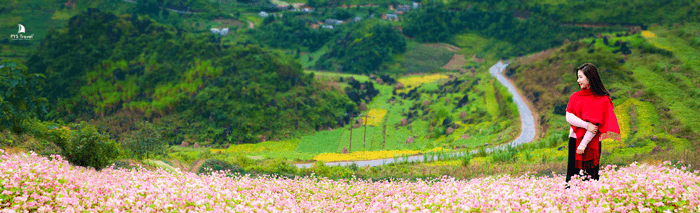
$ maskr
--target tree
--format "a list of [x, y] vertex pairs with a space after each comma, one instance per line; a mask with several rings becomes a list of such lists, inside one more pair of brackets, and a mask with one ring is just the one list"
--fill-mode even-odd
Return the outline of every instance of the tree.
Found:
[[138, 13], [143, 14], [150, 14], [154, 15], [158, 14], [159, 10], [158, 4], [159, 3], [154, 0], [138, 0], [137, 3], [136, 9]]
[[310, 6], [308, 7], [313, 7], [313, 8], [317, 7], [318, 3], [317, 0], [308, 0], [307, 4], [306, 5]]
[[34, 116], [42, 116], [49, 112], [46, 108], [48, 101], [46, 98], [39, 97], [36, 92], [41, 91], [44, 85], [44, 75], [40, 74], [28, 74], [26, 66], [19, 61], [14, 59], [8, 59], [0, 61], [0, 129], [11, 129], [16, 132], [21, 132], [25, 129], [22, 126], [23, 121]]
[[164, 154], [168, 144], [163, 138], [161, 133], [157, 130], [154, 127], [150, 122], [145, 121], [137, 124], [137, 129], [138, 129], [135, 133], [128, 136], [127, 137], [124, 142], [125, 146], [139, 159], [143, 159], [143, 157], [149, 158], [160, 154]]
[[108, 139], [108, 135], [99, 133], [94, 125], [89, 125], [82, 120], [80, 124], [71, 123], [71, 129], [76, 129], [72, 133], [70, 143], [66, 149], [63, 152], [69, 162], [79, 166], [96, 168], [96, 170], [100, 170], [110, 164], [120, 155], [121, 146], [112, 139]]

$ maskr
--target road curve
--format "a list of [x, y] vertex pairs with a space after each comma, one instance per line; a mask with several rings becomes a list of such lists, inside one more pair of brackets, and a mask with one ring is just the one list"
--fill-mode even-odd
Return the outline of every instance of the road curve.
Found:
[[[491, 149], [491, 148], [486, 149], [487, 154], [491, 152], [495, 149], [503, 149], [508, 148], [505, 146], [515, 146], [530, 142], [535, 138], [536, 132], [535, 122], [531, 110], [523, 100], [521, 95], [517, 91], [514, 86], [503, 77], [501, 73], [508, 65], [500, 61], [489, 69], [490, 74], [496, 77], [499, 82], [506, 87], [513, 96], [513, 100], [517, 107], [520, 115], [521, 125], [521, 133], [516, 139], [509, 143]], [[328, 166], [346, 166], [354, 163], [361, 167], [368, 166], [378, 166], [395, 162], [394, 158], [389, 158], [385, 159], [365, 160], [360, 161], [340, 162], [334, 162], [324, 163]], [[408, 161], [408, 162], [423, 161], [424, 157], [421, 155], [416, 155], [405, 158], [398, 159], [399, 162], [403, 162]], [[312, 166], [311, 162], [304, 164], [295, 164], [299, 168], [308, 168]], [[471, 153], [476, 153], [477, 150], [472, 150]], [[456, 153], [453, 155], [460, 155], [462, 154]], [[435, 156], [433, 160], [437, 160]]]

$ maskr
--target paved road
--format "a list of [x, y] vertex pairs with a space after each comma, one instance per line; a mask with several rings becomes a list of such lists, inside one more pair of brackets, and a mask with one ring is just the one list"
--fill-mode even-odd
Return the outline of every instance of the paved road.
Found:
[[[534, 139], [536, 132], [534, 118], [532, 113], [520, 96], [514, 86], [509, 83], [501, 73], [508, 65], [499, 61], [498, 63], [491, 67], [489, 73], [495, 76], [500, 83], [507, 87], [508, 91], [513, 94], [513, 98], [521, 117], [521, 133], [515, 140], [511, 142], [492, 149], [490, 148], [486, 149], [486, 152], [489, 153], [493, 151], [493, 149], [501, 149], [508, 148], [505, 146], [513, 146], [518, 145], [532, 141]], [[382, 159], [347, 162], [336, 162], [324, 163], [328, 166], [338, 166], [336, 165], [346, 166], [355, 163], [360, 167], [367, 166], [379, 166], [385, 164], [394, 163], [394, 158], [389, 158], [387, 159]], [[408, 157], [407, 161], [412, 162], [419, 161], [423, 161], [424, 157], [421, 155], [417, 155]], [[307, 168], [312, 166], [312, 164], [296, 164], [298, 168]], [[400, 158], [398, 162], [405, 162], [405, 158]], [[477, 150], [472, 150], [471, 153], [476, 153]], [[461, 154], [455, 153], [454, 155], [463, 155]]]

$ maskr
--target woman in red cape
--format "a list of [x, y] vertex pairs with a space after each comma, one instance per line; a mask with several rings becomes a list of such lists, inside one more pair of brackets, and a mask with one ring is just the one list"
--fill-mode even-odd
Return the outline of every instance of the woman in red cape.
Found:
[[569, 182], [572, 176], [576, 175], [583, 171], [586, 176], [584, 180], [592, 179], [599, 180], [599, 165], [602, 147], [601, 143], [601, 139], [612, 138], [620, 141], [620, 132], [617, 120], [613, 109], [613, 105], [608, 92], [603, 85], [595, 66], [589, 62], [580, 66], [575, 70], [577, 75], [577, 81], [582, 89], [571, 95], [566, 111], [567, 116], [567, 120], [571, 125], [571, 129], [569, 143], [569, 158], [566, 181]]

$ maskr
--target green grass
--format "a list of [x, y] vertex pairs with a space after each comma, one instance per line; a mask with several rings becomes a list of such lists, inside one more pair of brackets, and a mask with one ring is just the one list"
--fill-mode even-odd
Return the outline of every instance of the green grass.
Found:
[[[310, 53], [300, 56], [300, 58], [302, 66], [306, 68], [315, 66], [316, 62], [322, 56], [328, 51], [328, 48], [325, 44], [322, 48], [312, 53]], [[310, 60], [309, 56], [313, 56], [314, 60]]]
[[[666, 81], [662, 75], [651, 70], [646, 66], [635, 66], [631, 69], [634, 71], [637, 80], [643, 83], [648, 90], [656, 93], [667, 103], [675, 116], [677, 118], [685, 125], [696, 127], [700, 125], [700, 117], [696, 115], [697, 109], [690, 108], [689, 106], [697, 106], [697, 99], [694, 99], [688, 96], [688, 93], [680, 89], [676, 84]], [[632, 63], [643, 64], [649, 61], [641, 61], [645, 59], [631, 59]], [[698, 132], [696, 128], [693, 129]]]
[[[428, 130], [431, 120], [422, 121], [422, 111], [409, 126], [400, 126], [398, 130], [394, 126], [404, 117], [401, 112], [408, 112], [414, 101], [408, 100], [403, 100], [404, 104], [400, 105], [397, 101], [393, 106], [387, 102], [393, 89], [392, 85], [382, 85], [374, 84], [380, 93], [373, 101], [368, 104], [368, 109], [384, 109], [388, 110], [384, 121], [378, 126], [367, 125], [365, 141], [365, 126], [352, 130], [352, 151], [403, 150], [426, 150], [441, 146], [451, 150], [455, 146], [463, 145], [474, 148], [487, 143], [492, 145], [510, 141], [515, 137], [515, 133], [520, 131], [518, 123], [511, 118], [497, 118], [500, 109], [494, 95], [493, 80], [484, 80], [470, 91], [461, 91], [457, 93], [449, 93], [439, 98], [437, 94], [429, 94], [430, 91], [436, 91], [440, 85], [436, 82], [423, 84], [418, 90], [421, 97], [420, 104], [425, 100], [431, 100], [430, 111], [437, 111], [441, 108], [447, 108], [453, 118], [458, 119], [461, 112], [466, 111], [471, 114], [478, 110], [489, 111], [489, 115], [492, 119], [487, 122], [474, 125], [464, 125], [454, 130], [453, 134], [436, 138], [429, 138], [425, 136], [432, 134]], [[322, 131], [302, 138], [296, 151], [300, 153], [321, 153], [340, 152], [343, 147], [350, 148], [350, 131], [348, 126], [330, 131]], [[462, 97], [463, 93], [467, 93], [471, 99], [477, 99], [461, 109], [450, 112], [454, 102]], [[352, 76], [362, 82], [369, 80], [366, 76], [324, 72], [306, 70], [305, 72], [314, 72], [319, 76], [334, 77], [341, 76], [345, 77]], [[404, 143], [409, 136], [416, 136], [413, 143], [409, 144]], [[386, 143], [383, 147], [384, 136], [382, 132], [384, 123], [386, 127]], [[487, 103], [478, 95], [483, 93], [489, 97]], [[462, 134], [467, 134], [472, 137], [465, 140], [460, 138]], [[508, 110], [517, 110], [512, 102], [506, 102], [512, 105]], [[444, 100], [449, 97], [451, 103], [446, 106]], [[465, 84], [470, 84], [472, 79], [466, 79]], [[501, 94], [506, 90], [499, 87]], [[513, 97], [504, 95], [503, 99]], [[458, 125], [462, 121], [455, 120]]]
[[457, 53], [464, 55], [467, 59], [466, 67], [477, 67], [480, 65], [470, 60], [471, 56], [475, 55], [486, 60], [483, 64], [489, 67], [495, 63], [489, 63], [487, 62], [500, 60], [502, 54], [515, 47], [507, 42], [485, 38], [475, 34], [466, 33], [453, 36], [448, 43], [452, 44], [461, 48], [461, 50]]
[[426, 72], [437, 69], [445, 65], [452, 57], [454, 53], [441, 47], [433, 47], [427, 46], [423, 44], [414, 42], [408, 42], [406, 51], [402, 65], [406, 68], [407, 72]]
[[356, 80], [360, 82], [364, 82], [369, 81], [369, 77], [364, 75], [348, 74], [342, 73], [328, 72], [320, 71], [308, 70], [304, 70], [305, 73], [315, 73], [315, 76], [324, 77], [334, 80], [338, 80], [340, 77], [347, 78], [352, 77]]

